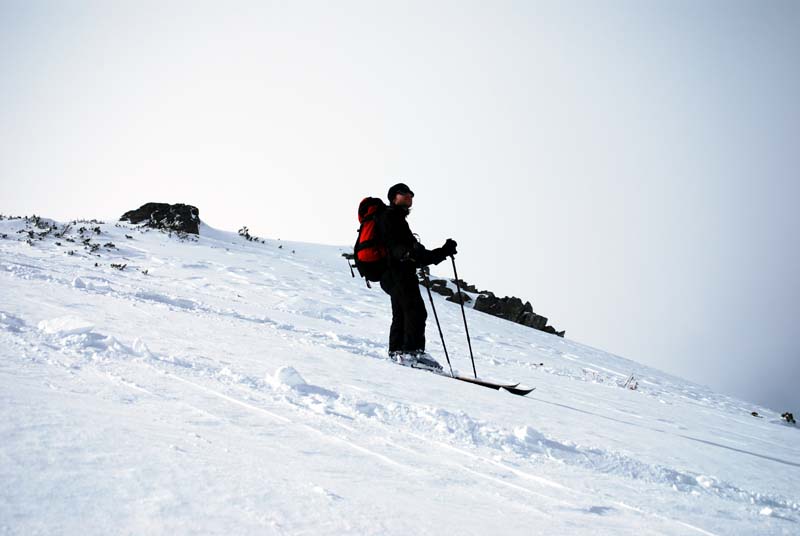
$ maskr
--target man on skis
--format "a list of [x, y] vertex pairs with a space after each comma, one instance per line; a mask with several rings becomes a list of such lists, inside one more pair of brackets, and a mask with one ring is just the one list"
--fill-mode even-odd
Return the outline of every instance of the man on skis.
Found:
[[449, 238], [442, 247], [432, 250], [427, 250], [411, 231], [406, 220], [413, 203], [414, 194], [408, 186], [402, 183], [397, 183], [388, 190], [389, 206], [381, 214], [378, 220], [379, 229], [388, 250], [388, 268], [380, 279], [381, 288], [391, 297], [392, 315], [392, 322], [390, 330], [389, 355], [402, 364], [437, 370], [442, 368], [438, 362], [425, 353], [425, 329], [427, 313], [421, 294], [417, 274], [417, 268], [439, 263], [449, 256], [455, 255], [457, 243]]

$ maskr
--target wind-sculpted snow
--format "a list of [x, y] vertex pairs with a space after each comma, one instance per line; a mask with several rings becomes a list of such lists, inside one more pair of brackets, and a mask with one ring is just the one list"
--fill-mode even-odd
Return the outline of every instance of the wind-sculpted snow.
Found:
[[[479, 374], [538, 387], [523, 399], [393, 364], [385, 357], [390, 304], [382, 293], [351, 277], [338, 248], [267, 240], [261, 244], [203, 226], [197, 243], [129, 226], [99, 224], [91, 236], [116, 247], [80, 249], [75, 229], [55, 238], [63, 225], [28, 244], [33, 223], [18, 219], [0, 221], [0, 315], [0, 533], [49, 533], [426, 534], [453, 532], [468, 534], [792, 534], [800, 528], [800, 450], [797, 430], [773, 413], [602, 351], [467, 310]], [[459, 307], [435, 297], [454, 368], [472, 372]], [[428, 326], [430, 352], [444, 362], [435, 326]]]
[[88, 333], [93, 330], [94, 325], [89, 322], [73, 316], [66, 316], [62, 317], [40, 321], [37, 328], [46, 333], [65, 337], [67, 336]]
[[142, 300], [150, 301], [174, 307], [174, 308], [192, 310], [198, 308], [198, 304], [194, 300], [177, 297], [156, 292], [139, 291], [134, 294], [135, 298]]
[[22, 330], [26, 323], [21, 319], [12, 314], [0, 311], [0, 328], [4, 329], [11, 332], [18, 333]]
[[113, 292], [114, 290], [109, 281], [103, 278], [91, 277], [85, 276], [82, 278], [77, 276], [72, 282], [72, 286], [77, 289], [85, 289], [98, 292]]

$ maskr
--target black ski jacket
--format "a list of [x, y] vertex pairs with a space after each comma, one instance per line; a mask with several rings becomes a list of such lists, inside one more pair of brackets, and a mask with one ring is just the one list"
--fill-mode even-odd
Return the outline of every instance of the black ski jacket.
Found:
[[442, 262], [447, 256], [438, 248], [429, 251], [420, 243], [411, 231], [406, 219], [410, 211], [406, 208], [392, 205], [383, 211], [378, 221], [379, 229], [388, 250], [388, 263], [391, 268], [407, 267], [412, 269]]

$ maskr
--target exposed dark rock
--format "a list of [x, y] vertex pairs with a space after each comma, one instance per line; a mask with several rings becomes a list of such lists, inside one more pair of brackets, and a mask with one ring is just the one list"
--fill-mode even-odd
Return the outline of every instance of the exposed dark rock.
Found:
[[425, 280], [421, 281], [422, 286], [428, 287], [431, 291], [441, 295], [447, 297], [453, 296], [455, 293], [452, 289], [448, 287], [448, 282], [445, 280], [439, 279], [430, 280], [430, 286]]
[[565, 331], [560, 331], [560, 332], [556, 330], [551, 326], [547, 326], [540, 330], [542, 331], [559, 336], [560, 337], [564, 337]]
[[521, 316], [518, 321], [518, 323], [540, 330], [544, 329], [547, 323], [548, 318], [535, 314], [537, 313], [525, 311]]
[[479, 292], [477, 288], [473, 285], [468, 284], [466, 281], [459, 279], [457, 280], [453, 280], [453, 283], [457, 283], [462, 291], [473, 293], [477, 293]]
[[458, 303], [463, 303], [459, 301], [459, 295], [460, 295], [464, 304], [469, 303], [473, 300], [466, 293], [462, 292], [459, 294], [454, 292], [450, 289], [447, 289], [453, 294], [447, 298], [447, 301]]
[[495, 316], [559, 336], [563, 338], [565, 331], [558, 332], [552, 327], [547, 325], [547, 318], [535, 313], [530, 302], [523, 303], [521, 299], [513, 297], [496, 298], [493, 293], [487, 292], [483, 292], [475, 301], [474, 309]]
[[460, 296], [465, 304], [471, 303], [474, 299], [466, 293], [478, 294], [473, 307], [476, 310], [564, 338], [565, 331], [557, 331], [551, 326], [547, 325], [548, 319], [535, 313], [530, 302], [523, 302], [520, 298], [512, 297], [497, 298], [493, 292], [486, 290], [478, 290], [476, 286], [468, 284], [465, 280], [424, 279], [419, 283], [431, 291], [446, 297], [447, 301], [460, 304], [459, 293], [452, 288], [457, 283], [461, 290]]
[[[455, 293], [448, 285], [446, 280], [432, 280], [430, 290], [446, 297], [452, 297]], [[464, 302], [467, 303], [468, 300]]]
[[180, 204], [155, 203], [151, 202], [143, 205], [138, 209], [129, 211], [122, 215], [120, 221], [128, 221], [134, 224], [142, 223], [149, 227], [170, 231], [181, 232], [198, 235], [200, 221], [198, 208], [190, 205]]
[[474, 309], [511, 321], [516, 322], [521, 316], [523, 312], [526, 312], [525, 307], [520, 299], [516, 297], [492, 298], [485, 296], [479, 296], [476, 301]]
[[[443, 296], [447, 297], [451, 297], [455, 295], [455, 291], [448, 287], [437, 287], [430, 289], [433, 291]], [[466, 303], [472, 300], [467, 295], [467, 300], [465, 300], [465, 304]]]
[[239, 229], [238, 234], [247, 240], [253, 242], [260, 243], [264, 244], [266, 241], [254, 235], [251, 235], [247, 226], [243, 226], [243, 227]]

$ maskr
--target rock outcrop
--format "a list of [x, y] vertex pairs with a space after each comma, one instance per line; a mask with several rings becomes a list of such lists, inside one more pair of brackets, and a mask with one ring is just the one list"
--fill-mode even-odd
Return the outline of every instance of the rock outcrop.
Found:
[[[534, 312], [530, 302], [523, 302], [519, 297], [509, 297], [497, 298], [493, 292], [486, 290], [479, 290], [474, 286], [460, 279], [458, 282], [462, 291], [461, 295], [466, 305], [473, 300], [467, 293], [477, 294], [473, 309], [561, 337], [565, 336], [565, 331], [557, 331], [554, 327], [547, 325], [548, 319]], [[448, 281], [441, 279], [430, 280], [430, 290], [447, 297], [447, 301], [459, 303], [459, 296], [451, 287], [450, 283], [455, 284], [455, 280]]]
[[138, 209], [129, 211], [121, 216], [120, 221], [128, 221], [133, 224], [143, 224], [149, 227], [169, 231], [180, 232], [199, 235], [199, 208], [184, 204], [172, 204], [151, 202], [143, 205]]

